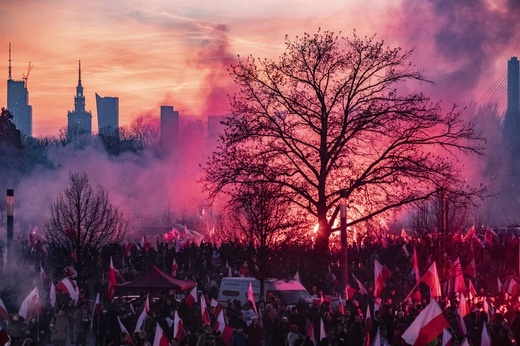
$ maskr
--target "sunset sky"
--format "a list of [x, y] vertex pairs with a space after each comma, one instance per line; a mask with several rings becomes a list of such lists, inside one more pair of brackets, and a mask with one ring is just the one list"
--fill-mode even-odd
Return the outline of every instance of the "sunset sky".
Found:
[[6, 82], [8, 70], [8, 43], [12, 45], [12, 79], [21, 79], [31, 61], [34, 66], [28, 81], [30, 103], [33, 107], [33, 136], [56, 135], [67, 123], [67, 111], [72, 110], [78, 75], [78, 59], [82, 65], [82, 80], [86, 96], [86, 108], [93, 112], [93, 129], [97, 130], [95, 95], [120, 97], [120, 125], [125, 126], [141, 115], [159, 117], [159, 105], [173, 105], [184, 116], [203, 116], [226, 113], [228, 108], [227, 94], [233, 93], [233, 84], [226, 69], [236, 61], [236, 55], [275, 58], [283, 52], [285, 34], [293, 38], [306, 32], [313, 34], [320, 28], [351, 37], [354, 29], [361, 36], [376, 34], [389, 45], [415, 50], [412, 60], [437, 85], [424, 89], [445, 102], [465, 105], [472, 101], [478, 102], [505, 71], [509, 57], [520, 53], [520, 6], [511, 0], [438, 0], [434, 1], [416, 0], [393, 1], [361, 0], [309, 0], [207, 1], [163, 0], [142, 1], [126, 0], [94, 1], [0, 1], [0, 74], [4, 80], [0, 85], [0, 105], [6, 107]]

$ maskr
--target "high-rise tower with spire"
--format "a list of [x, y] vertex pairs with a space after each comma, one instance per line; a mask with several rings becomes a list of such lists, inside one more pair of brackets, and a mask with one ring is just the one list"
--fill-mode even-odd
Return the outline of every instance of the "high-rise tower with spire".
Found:
[[7, 92], [7, 108], [13, 116], [13, 122], [22, 135], [32, 137], [32, 106], [28, 104], [29, 98], [27, 87], [27, 73], [22, 80], [13, 80], [11, 73], [11, 45], [9, 42], [9, 64], [8, 69]]
[[68, 118], [68, 124], [67, 131], [69, 139], [75, 138], [80, 135], [91, 135], [92, 131], [92, 113], [85, 110], [85, 99], [83, 87], [81, 81], [81, 61], [79, 61], [78, 76], [78, 84], [76, 88], [76, 94], [74, 100], [74, 111], [69, 111], [67, 116]]

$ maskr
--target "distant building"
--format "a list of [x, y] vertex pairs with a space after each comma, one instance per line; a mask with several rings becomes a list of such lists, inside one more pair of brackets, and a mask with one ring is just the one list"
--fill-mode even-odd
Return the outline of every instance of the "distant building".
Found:
[[7, 108], [13, 116], [13, 121], [17, 129], [25, 136], [32, 136], [32, 106], [28, 104], [29, 98], [27, 87], [27, 80], [28, 74], [21, 80], [13, 80], [11, 74], [11, 49], [9, 44], [9, 62], [7, 86]]
[[119, 122], [119, 99], [116, 97], [101, 97], [96, 92], [97, 119], [98, 117], [98, 133], [102, 135], [109, 136], [118, 136]]
[[179, 112], [174, 110], [174, 106], [161, 106], [161, 112], [160, 119], [161, 123], [160, 134], [161, 135], [160, 139], [161, 149], [164, 151], [169, 151], [173, 149], [178, 143], [179, 129]]
[[504, 127], [503, 131], [504, 141], [509, 150], [513, 170], [517, 175], [520, 168], [520, 164], [517, 159], [518, 155], [520, 152], [520, 65], [517, 57], [511, 57], [508, 63], [508, 69], [507, 74], [508, 78], [507, 83], [507, 108], [504, 121]]
[[81, 63], [79, 60], [78, 80], [78, 84], [76, 88], [76, 92], [74, 105], [75, 105], [74, 111], [69, 111], [67, 116], [68, 118], [68, 123], [67, 130], [69, 138], [73, 138], [82, 135], [91, 135], [92, 131], [92, 113], [85, 111], [85, 97], [83, 91], [83, 87], [81, 83]]

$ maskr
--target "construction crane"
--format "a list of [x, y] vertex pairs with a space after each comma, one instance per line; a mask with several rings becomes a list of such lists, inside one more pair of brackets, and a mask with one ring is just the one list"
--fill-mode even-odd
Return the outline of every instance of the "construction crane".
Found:
[[23, 75], [22, 79], [24, 83], [24, 87], [27, 88], [27, 84], [29, 75], [34, 66], [30, 64], [32, 63], [30, 61], [27, 69], [27, 73]]

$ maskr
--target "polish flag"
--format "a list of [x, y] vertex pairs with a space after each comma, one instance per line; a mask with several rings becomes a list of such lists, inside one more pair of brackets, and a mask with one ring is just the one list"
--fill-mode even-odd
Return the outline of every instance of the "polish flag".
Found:
[[483, 325], [481, 337], [481, 346], [491, 346], [491, 340], [489, 334], [487, 330], [486, 324], [484, 321]]
[[10, 321], [9, 315], [7, 310], [2, 300], [0, 298], [0, 316], [2, 316], [6, 321]]
[[117, 316], [117, 318], [121, 331], [121, 332], [125, 334], [125, 336], [127, 343], [132, 344], [133, 346], [134, 342], [132, 337], [125, 327], [121, 321], [119, 316]]
[[472, 300], [475, 296], [476, 298], [477, 294], [476, 290], [473, 285], [471, 280], [469, 280], [469, 289], [468, 287], [469, 293], [469, 298]]
[[379, 326], [374, 336], [373, 346], [377, 346], [381, 345], [380, 330]]
[[154, 339], [153, 344], [152, 346], [169, 346], [169, 340], [160, 326], [159, 323], [156, 323], [155, 335]]
[[9, 345], [10, 345], [10, 340], [11, 340], [9, 336], [6, 331], [2, 328], [1, 323], [0, 325], [0, 346]]
[[365, 323], [365, 329], [366, 333], [368, 333], [372, 332], [373, 328], [372, 324], [372, 320], [370, 311], [370, 307], [371, 306], [367, 305], [367, 309]]
[[511, 296], [515, 296], [518, 292], [519, 290], [519, 286], [517, 282], [512, 278], [509, 283], [507, 291]]
[[491, 246], [493, 242], [493, 238], [498, 238], [498, 235], [492, 230], [488, 228], [485, 232], [484, 242], [490, 244]]
[[110, 257], [110, 262], [108, 274], [108, 296], [109, 300], [112, 300], [114, 296], [115, 291], [115, 287], [117, 283], [116, 279], [115, 266], [114, 268], [112, 257]]
[[68, 277], [66, 277], [56, 284], [56, 289], [57, 289], [69, 295], [71, 299], [73, 299], [76, 305], [78, 303], [80, 292], [75, 280], [73, 280]]
[[354, 296], [357, 291], [351, 286], [350, 285], [346, 285], [345, 294], [346, 300], [352, 300]]
[[404, 243], [402, 248], [407, 258], [411, 257], [410, 256], [410, 254], [406, 246], [406, 243], [405, 245]]
[[201, 312], [202, 322], [203, 325], [210, 325], [210, 317], [206, 302], [206, 300], [204, 296], [201, 296], [200, 303]]
[[217, 316], [216, 322], [212, 329], [215, 331], [219, 331], [221, 334], [222, 341], [223, 341], [225, 345], [231, 345], [231, 341], [234, 331], [234, 329], [226, 324], [225, 321], [223, 311], [220, 311], [220, 312]]
[[313, 345], [315, 345], [317, 344], [316, 340], [316, 336], [314, 330], [314, 325], [313, 323], [309, 323], [309, 326], [307, 330], [307, 335], [312, 342], [313, 342]]
[[299, 272], [297, 271], [293, 277], [293, 280], [299, 282], [301, 282]]
[[429, 343], [438, 337], [442, 333], [444, 328], [449, 328], [448, 322], [443, 314], [442, 310], [436, 301], [432, 299], [427, 307], [423, 310], [420, 313], [417, 317], [403, 334], [402, 338], [410, 345], [416, 346], [425, 345]]
[[214, 309], [215, 315], [218, 316], [221, 310], [223, 310], [224, 307], [214, 298], [212, 298], [210, 304]]
[[471, 346], [469, 342], [467, 337], [464, 337], [461, 343], [460, 342], [460, 346]]
[[451, 340], [453, 336], [452, 335], [448, 330], [449, 329], [444, 328], [443, 331], [442, 338], [442, 342], [441, 346], [451, 346]]
[[416, 283], [416, 285], [418, 285], [420, 281], [420, 275], [418, 266], [418, 262], [417, 253], [415, 248], [414, 246], [414, 251], [413, 255], [412, 260], [413, 267], [412, 272], [414, 275]]
[[56, 292], [56, 288], [54, 284], [54, 283], [51, 282], [51, 284], [49, 294], [49, 298], [51, 307], [55, 308], [56, 306], [56, 299], [57, 301]]
[[182, 340], [186, 335], [184, 329], [183, 321], [180, 318], [178, 314], [178, 311], [175, 311], [174, 321], [173, 328], [173, 337], [179, 339], [177, 340]]
[[374, 297], [380, 297], [380, 296], [382, 292], [384, 283], [387, 278], [391, 277], [391, 274], [387, 267], [382, 265], [376, 260], [374, 262], [374, 283], [375, 281], [374, 290]]
[[476, 275], [476, 267], [475, 260], [473, 257], [472, 259], [466, 268], [466, 269], [465, 273], [473, 279], [475, 279]]
[[176, 277], [178, 269], [178, 266], [174, 257], [172, 264], [172, 272], [171, 276], [174, 277]]
[[134, 332], [134, 334], [140, 331], [145, 319], [147, 315], [150, 310], [149, 303], [149, 298], [147, 294], [144, 307], [139, 317], [138, 318]]
[[252, 285], [251, 281], [250, 281], [247, 294], [247, 299], [251, 302], [253, 309], [258, 316], [257, 308], [256, 307], [255, 300], [253, 292]]
[[325, 328], [324, 325], [323, 318], [320, 317], [320, 335], [319, 339], [321, 339], [318, 341], [324, 340], [322, 339], [326, 338]]
[[354, 278], [358, 285], [359, 289], [359, 293], [365, 295], [363, 294], [368, 294], [368, 292], [361, 282], [361, 281], [357, 279], [353, 273], [352, 274], [353, 278]]
[[497, 280], [498, 292], [501, 293], [504, 288], [504, 287], [499, 278], [497, 276]]
[[197, 296], [197, 286], [195, 286], [185, 298], [184, 300], [185, 304], [189, 307], [192, 307], [194, 303], [198, 301]]
[[470, 309], [468, 304], [465, 298], [464, 294], [461, 293], [459, 297], [460, 297], [460, 302], [458, 308], [457, 308], [460, 319], [461, 330], [462, 330], [464, 335], [468, 333], [464, 318], [466, 316], [470, 313]]
[[431, 297], [433, 298], [441, 296], [441, 288], [437, 270], [435, 261], [433, 262], [427, 272], [423, 275], [422, 280], [425, 283], [430, 287], [431, 293]]
[[457, 293], [465, 293], [467, 289], [464, 280], [462, 269], [458, 256], [454, 264], [455, 270], [455, 278], [454, 291]]
[[47, 277], [47, 275], [43, 267], [42, 266], [41, 264], [40, 267], [40, 279], [43, 284], [44, 281]]
[[338, 297], [339, 303], [339, 314], [343, 316], [345, 315], [345, 311], [343, 303], [341, 296]]
[[[98, 292], [95, 299], [93, 311], [93, 316], [100, 315], [101, 311], [100, 302], [100, 296], [99, 292]], [[94, 320], [92, 317], [90, 327], [92, 330], [93, 326], [93, 322]]]
[[21, 304], [18, 315], [22, 317], [27, 321], [34, 316], [39, 316], [41, 312], [41, 305], [39, 299], [39, 294], [36, 286], [28, 295]]

